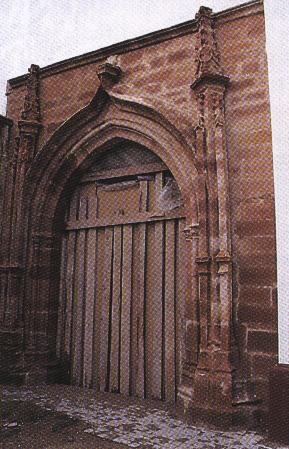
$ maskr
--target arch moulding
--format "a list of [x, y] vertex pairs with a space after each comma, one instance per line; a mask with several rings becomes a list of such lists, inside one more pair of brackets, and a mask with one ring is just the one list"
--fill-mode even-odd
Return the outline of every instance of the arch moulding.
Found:
[[[59, 228], [63, 199], [96, 156], [107, 150], [120, 140], [132, 141], [144, 146], [157, 155], [167, 166], [175, 177], [181, 191], [186, 211], [186, 227], [185, 234], [191, 267], [192, 285], [191, 298], [187, 298], [187, 309], [194, 310], [194, 316], [184, 316], [182, 341], [186, 340], [185, 331], [194, 332], [196, 345], [193, 364], [187, 365], [185, 358], [186, 349], [182, 348], [182, 371], [179, 389], [179, 397], [185, 407], [200, 407], [204, 400], [204, 392], [215, 389], [217, 396], [222, 398], [223, 407], [228, 411], [232, 406], [230, 354], [230, 288], [231, 280], [230, 257], [228, 252], [222, 250], [223, 234], [219, 236], [220, 246], [216, 245], [216, 230], [219, 217], [212, 210], [212, 204], [216, 204], [216, 192], [212, 193], [200, 154], [204, 152], [206, 133], [202, 123], [196, 127], [196, 148], [188, 144], [177, 129], [162, 115], [150, 107], [119, 95], [108, 94], [101, 86], [92, 102], [69, 119], [57, 130], [37, 155], [28, 172], [24, 186], [24, 241], [20, 244], [25, 266], [23, 303], [25, 312], [24, 321], [24, 342], [26, 359], [46, 360], [48, 366], [53, 363], [56, 344], [58, 281], [59, 274], [57, 268], [60, 255], [60, 235]], [[218, 294], [224, 294], [225, 312], [218, 313]], [[211, 394], [212, 409], [218, 402]], [[216, 133], [220, 136], [221, 128], [217, 122]], [[225, 228], [221, 221], [220, 232]]]

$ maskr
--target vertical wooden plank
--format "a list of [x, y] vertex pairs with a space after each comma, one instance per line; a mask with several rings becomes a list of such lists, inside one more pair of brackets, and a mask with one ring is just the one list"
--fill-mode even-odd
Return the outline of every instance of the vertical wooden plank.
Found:
[[95, 294], [96, 258], [96, 229], [90, 229], [87, 231], [86, 260], [86, 296], [85, 309], [84, 332], [84, 343], [83, 366], [83, 386], [87, 387], [91, 386], [92, 378], [92, 371], [93, 331], [95, 315], [94, 311], [95, 305]]
[[7, 306], [7, 297], [9, 293], [7, 295], [7, 293], [9, 282], [8, 283], [9, 276], [7, 272], [4, 272], [0, 274], [0, 282], [1, 280], [0, 291], [1, 294], [0, 299], [0, 321], [1, 325], [4, 322], [5, 318], [5, 314]]
[[138, 367], [138, 360], [137, 337], [137, 329], [138, 309], [139, 287], [139, 255], [138, 251], [139, 243], [139, 224], [137, 225], [133, 225], [132, 229], [133, 233], [132, 262], [132, 287], [131, 310], [131, 327], [130, 350], [130, 395], [136, 396], [137, 373]]
[[188, 249], [184, 234], [185, 223], [185, 219], [179, 219], [178, 222], [176, 237], [177, 241], [177, 250], [176, 254], [177, 258], [176, 263], [176, 270], [177, 274], [176, 279], [176, 385], [180, 384], [183, 363], [186, 361], [186, 319], [185, 315], [186, 307], [186, 302], [190, 294], [188, 281], [189, 275], [187, 272], [187, 265], [188, 256], [187, 251]]
[[155, 358], [153, 350], [153, 338], [155, 322], [156, 317], [154, 315], [155, 311], [153, 306], [155, 298], [154, 279], [154, 271], [155, 267], [154, 265], [155, 251], [154, 246], [155, 240], [154, 223], [147, 223], [146, 244], [146, 259], [145, 282], [146, 289], [145, 318], [145, 365], [146, 369], [145, 374], [145, 394], [147, 398], [153, 398], [153, 393], [152, 389], [153, 381], [153, 366]]
[[163, 376], [163, 324], [164, 326], [163, 317], [163, 291], [164, 269], [163, 259], [164, 253], [164, 225], [163, 220], [159, 222], [155, 223], [154, 242], [154, 272], [153, 276], [154, 290], [154, 297], [152, 306], [153, 310], [153, 335], [152, 348], [154, 360], [152, 370], [152, 394], [154, 399], [162, 399], [163, 395], [163, 382], [162, 384]]
[[155, 205], [156, 209], [161, 209], [161, 194], [164, 184], [164, 172], [158, 172], [160, 173], [156, 173], [155, 178], [154, 188], [155, 198]]
[[111, 340], [110, 363], [110, 392], [119, 392], [120, 382], [119, 384], [120, 378], [120, 328], [121, 306], [121, 285], [122, 241], [122, 226], [114, 226], [114, 243], [113, 266], [113, 281], [112, 302], [111, 325]]
[[91, 183], [87, 185], [86, 193], [87, 201], [87, 219], [92, 220], [96, 218], [96, 187], [95, 183]]
[[88, 203], [87, 194], [88, 190], [86, 185], [82, 186], [81, 186], [79, 202], [79, 211], [78, 218], [81, 222], [85, 222], [87, 219], [87, 212]]
[[155, 184], [154, 179], [151, 179], [148, 183], [148, 205], [147, 210], [152, 212], [156, 210], [156, 201], [155, 188]]
[[78, 219], [79, 203], [79, 187], [77, 187], [74, 191], [71, 198], [70, 202], [69, 215], [69, 221], [73, 221]]
[[[163, 395], [163, 373], [164, 369], [163, 364], [163, 293], [164, 267], [164, 223], [161, 221], [155, 223], [154, 236], [154, 273], [153, 277], [154, 289], [154, 297], [152, 306], [153, 314], [152, 350], [154, 359], [152, 369], [152, 397], [156, 399], [162, 399]], [[159, 198], [163, 185], [163, 173], [157, 173], [155, 180], [155, 187], [156, 197]]]
[[83, 364], [82, 365], [83, 351], [83, 309], [85, 293], [85, 274], [84, 265], [85, 243], [85, 238], [86, 236], [85, 231], [78, 231], [76, 245], [75, 281], [75, 285], [73, 299], [73, 326], [72, 333], [73, 331], [72, 354], [72, 380], [74, 384], [79, 385], [81, 384]]
[[168, 403], [175, 403], [175, 385], [176, 381], [175, 352], [176, 351], [175, 344], [175, 296], [175, 224], [174, 220], [168, 220], [166, 224], [165, 251], [165, 305], [164, 309], [165, 321], [164, 331], [165, 333], [165, 354], [164, 358], [165, 368], [165, 398]]
[[148, 210], [148, 192], [149, 194], [148, 187], [148, 183], [149, 181], [145, 179], [142, 179], [145, 177], [139, 177], [140, 181], [139, 185], [140, 187], [140, 197], [139, 212], [144, 212]]
[[112, 292], [112, 269], [113, 247], [113, 228], [108, 226], [105, 230], [105, 243], [104, 266], [103, 289], [101, 313], [101, 330], [100, 353], [100, 368], [99, 373], [100, 391], [106, 391], [108, 387], [108, 382], [109, 374], [108, 370], [109, 366], [109, 332], [110, 326], [109, 322], [110, 318], [111, 298]]
[[1, 273], [0, 276], [0, 294], [1, 292], [0, 301], [0, 322], [1, 324], [4, 322], [5, 310], [5, 302], [6, 297], [5, 290], [5, 285], [7, 281], [7, 273]]
[[59, 297], [58, 316], [57, 332], [56, 353], [57, 357], [60, 359], [64, 349], [63, 345], [65, 318], [65, 309], [67, 298], [66, 288], [66, 284], [65, 280], [67, 275], [67, 247], [68, 235], [64, 233], [62, 240], [61, 254], [60, 277]]
[[92, 387], [99, 391], [100, 383], [100, 358], [101, 336], [101, 324], [102, 302], [103, 293], [104, 275], [105, 270], [104, 268], [105, 246], [105, 228], [98, 228], [96, 231], [96, 249], [95, 258], [96, 262], [95, 281], [94, 315], [93, 338], [93, 346], [92, 369]]
[[139, 259], [139, 284], [138, 307], [137, 332], [138, 363], [136, 392], [138, 397], [144, 398], [146, 393], [145, 390], [145, 386], [146, 382], [145, 378], [146, 374], [145, 351], [145, 308], [146, 286], [145, 274], [146, 272], [146, 224], [141, 224], [139, 231], [139, 249], [138, 253]]
[[[137, 299], [136, 310], [137, 318], [136, 322], [137, 328], [137, 356], [136, 387], [135, 392], [138, 397], [145, 398], [145, 264], [146, 242], [146, 224], [144, 223], [138, 226], [138, 244], [135, 249], [137, 253], [138, 261], [137, 267], [138, 287], [136, 294]], [[148, 210], [149, 200], [149, 179], [153, 177], [143, 176], [139, 176], [138, 178], [140, 182], [140, 197], [139, 212], [145, 212]]]
[[72, 320], [73, 300], [74, 294], [75, 272], [75, 258], [76, 238], [76, 234], [73, 230], [68, 233], [67, 250], [67, 266], [65, 283], [66, 285], [66, 303], [65, 312], [64, 335], [64, 355], [67, 360], [69, 360], [71, 355], [72, 335]]
[[123, 250], [122, 273], [122, 294], [121, 317], [121, 354], [120, 361], [121, 359], [120, 371], [120, 391], [122, 394], [129, 395], [130, 389], [130, 348], [131, 326], [131, 309], [132, 287], [132, 225], [123, 226]]
[[[136, 393], [138, 397], [145, 398], [145, 371], [146, 366], [145, 361], [145, 269], [146, 247], [146, 224], [144, 223], [139, 225], [138, 252], [139, 265], [138, 266], [138, 276], [139, 282], [137, 316], [137, 357], [138, 361], [137, 368], [137, 374]], [[148, 209], [149, 201], [149, 180], [144, 178], [140, 183], [141, 198], [140, 205], [140, 211], [145, 213]]]

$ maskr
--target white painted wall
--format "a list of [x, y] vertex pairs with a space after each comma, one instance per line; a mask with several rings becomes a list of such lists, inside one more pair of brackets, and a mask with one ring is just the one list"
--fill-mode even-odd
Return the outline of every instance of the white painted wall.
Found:
[[289, 0], [265, 0], [266, 42], [269, 70], [269, 81], [273, 146], [274, 175], [275, 191], [276, 217], [277, 239], [277, 262], [278, 284], [278, 323], [279, 345], [279, 363], [289, 364], [289, 37]]
[[[5, 114], [6, 100], [4, 94], [7, 79], [26, 73], [31, 63], [43, 66], [115, 43], [192, 19], [201, 5], [209, 6], [216, 12], [240, 4], [243, 0], [84, 0], [3, 0], [1, 4], [1, 16], [0, 39], [0, 113]], [[270, 94], [272, 117], [275, 185], [276, 200], [279, 304], [279, 362], [289, 364], [289, 231], [289, 84], [287, 80], [289, 71], [289, 0], [265, 0], [266, 34], [270, 81]]]

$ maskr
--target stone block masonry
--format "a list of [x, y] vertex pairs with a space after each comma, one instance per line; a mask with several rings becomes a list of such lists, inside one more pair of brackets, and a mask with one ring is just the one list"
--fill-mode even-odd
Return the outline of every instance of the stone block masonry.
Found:
[[[42, 68], [32, 64], [28, 74], [8, 81], [7, 118], [1, 118], [1, 162], [3, 169], [1, 180], [0, 337], [3, 342], [0, 371], [3, 381], [10, 377], [22, 382], [51, 381], [69, 377], [77, 369], [76, 378], [85, 385], [88, 360], [93, 360], [93, 354], [87, 355], [86, 334], [93, 324], [86, 300], [96, 290], [95, 322], [102, 321], [102, 327], [100, 364], [108, 374], [112, 363], [119, 368], [119, 373], [137, 369], [160, 374], [159, 397], [166, 398], [165, 387], [176, 392], [174, 400], [186, 415], [233, 420], [236, 415], [264, 419], [268, 405], [268, 373], [277, 361], [276, 256], [272, 153], [263, 3], [256, 0], [217, 14], [202, 6], [193, 21]], [[150, 267], [152, 234], [146, 223], [143, 231], [132, 231], [143, 239], [144, 245], [138, 251], [152, 276], [147, 279], [132, 274], [132, 293], [135, 285], [138, 295], [125, 296], [131, 327], [115, 318], [123, 316], [117, 302], [119, 277], [109, 271], [94, 284], [81, 260], [87, 260], [83, 253], [73, 264], [63, 256], [64, 235], [72, 230], [87, 237], [76, 237], [76, 250], [68, 240], [69, 254], [78, 254], [99, 224], [89, 216], [93, 192], [78, 204], [74, 222], [69, 224], [68, 216], [75, 206], [72, 199], [89, 174], [95, 188], [101, 190], [100, 184], [119, 185], [127, 177], [139, 187], [138, 211], [128, 217], [124, 212], [129, 203], [132, 209], [135, 193], [129, 193], [126, 185], [117, 214], [102, 222], [109, 247], [103, 246], [100, 256], [113, 261], [112, 268], [127, 262], [125, 251], [131, 250], [134, 264], [136, 248], [124, 231], [115, 231], [120, 243], [109, 240], [109, 226], [136, 226], [142, 216], [142, 220], [160, 220], [159, 210], [148, 218], [155, 196], [165, 188], [168, 176], [172, 177], [180, 193], [182, 207], [173, 219], [186, 218], [182, 232], [168, 225], [154, 224], [159, 274], [183, 260], [189, 282], [177, 276], [154, 289], [154, 270]], [[149, 171], [146, 160], [137, 160], [132, 167], [129, 156], [117, 160], [124, 165], [112, 168], [113, 157], [123, 149], [126, 156], [130, 147], [153, 154]], [[142, 385], [126, 384], [127, 393], [145, 396], [146, 380], [139, 372], [136, 377]], [[170, 354], [174, 369], [174, 386], [168, 385], [166, 354]], [[63, 326], [70, 339], [68, 321], [72, 323], [71, 351], [58, 335]], [[160, 330], [154, 323], [149, 327], [156, 301], [161, 309]], [[118, 364], [114, 351], [117, 344], [125, 362]], [[125, 357], [124, 344], [131, 338], [138, 343], [128, 345], [129, 357]], [[77, 322], [82, 322], [86, 332], [75, 332]], [[130, 270], [119, 278], [130, 284]], [[63, 287], [65, 269], [71, 282]], [[167, 324], [170, 316], [175, 317], [173, 329]], [[84, 315], [80, 306], [79, 297], [84, 297]], [[108, 293], [109, 306], [100, 298]], [[163, 212], [163, 220], [171, 219], [168, 211]], [[105, 390], [110, 382], [107, 378], [101, 384]], [[156, 343], [157, 335], [162, 335], [159, 348]], [[9, 353], [9, 373], [5, 361]], [[159, 356], [165, 362], [157, 364]], [[83, 222], [75, 225], [80, 216]], [[143, 272], [139, 261], [138, 272]], [[68, 261], [64, 269], [62, 260]]]

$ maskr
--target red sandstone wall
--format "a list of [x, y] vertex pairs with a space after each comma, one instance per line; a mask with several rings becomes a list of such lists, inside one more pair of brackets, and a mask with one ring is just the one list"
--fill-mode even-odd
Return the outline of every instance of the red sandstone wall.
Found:
[[[276, 272], [273, 175], [267, 69], [265, 46], [264, 18], [262, 13], [250, 15], [246, 12], [243, 17], [236, 13], [219, 19], [215, 28], [223, 67], [231, 79], [226, 98], [226, 126], [229, 163], [234, 269], [234, 304], [235, 330], [240, 360], [236, 382], [236, 394], [242, 400], [249, 394], [249, 399], [267, 398], [268, 369], [276, 362], [277, 346], [276, 319]], [[152, 106], [163, 114], [191, 141], [197, 117], [194, 95], [189, 86], [194, 79], [195, 64], [194, 60], [195, 34], [184, 36], [122, 54], [119, 63], [124, 73], [121, 81], [114, 89], [118, 92]], [[41, 79], [41, 111], [44, 128], [41, 133], [39, 147], [43, 145], [61, 123], [90, 102], [99, 86], [96, 69], [102, 60]], [[12, 89], [8, 97], [8, 116], [17, 121], [20, 117], [25, 91], [24, 86]]]
[[242, 383], [247, 379], [250, 400], [268, 397], [268, 371], [277, 360], [277, 334], [276, 265], [274, 199], [272, 153], [268, 82], [264, 21], [263, 15], [254, 15], [234, 22], [217, 25], [218, 40], [224, 68], [231, 78], [231, 84], [228, 90], [226, 100], [226, 126], [229, 162], [234, 270], [234, 297], [238, 344], [241, 356], [242, 368], [239, 372], [240, 380], [238, 394], [243, 400]]
[[[155, 45], [143, 48], [121, 55], [119, 64], [124, 72], [120, 83], [115, 87], [115, 91], [138, 101], [152, 106], [164, 114], [190, 139], [192, 138], [192, 123], [196, 123], [196, 109], [192, 107], [193, 95], [189, 87], [192, 81], [194, 72], [194, 35], [188, 35]], [[44, 143], [61, 124], [76, 112], [88, 104], [95, 94], [99, 85], [97, 74], [97, 66], [104, 61], [97, 61], [96, 63], [80, 67], [41, 79], [40, 95], [42, 122], [45, 129], [41, 132], [39, 147], [41, 147]], [[13, 88], [8, 97], [8, 116], [15, 120], [19, 120], [26, 90], [22, 88]]]

